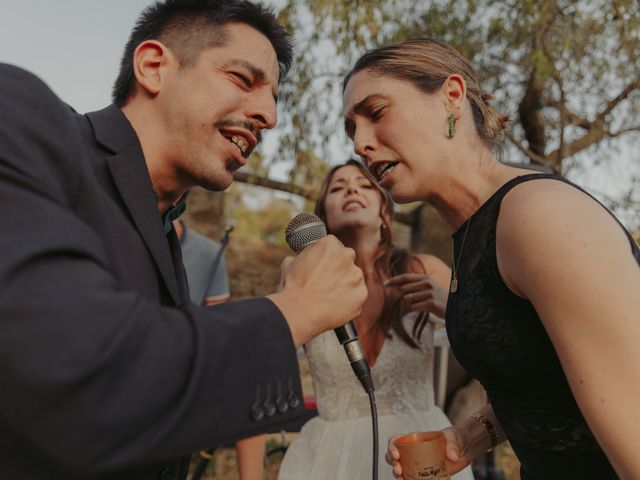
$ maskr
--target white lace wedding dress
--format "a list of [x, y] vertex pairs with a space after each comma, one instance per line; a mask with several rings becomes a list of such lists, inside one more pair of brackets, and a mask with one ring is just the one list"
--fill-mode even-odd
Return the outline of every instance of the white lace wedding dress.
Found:
[[[369, 399], [354, 375], [343, 349], [333, 332], [327, 332], [315, 338], [305, 346], [313, 381], [319, 415], [304, 425], [299, 436], [290, 444], [279, 471], [278, 480], [370, 480], [372, 475], [372, 426]], [[451, 424], [444, 413], [434, 404], [433, 371], [434, 327], [430, 322], [425, 328], [420, 339], [421, 349], [412, 349], [398, 337], [387, 338], [372, 370], [379, 425], [379, 480], [393, 479], [392, 468], [383, 461], [389, 436], [419, 431], [439, 430]], [[472, 471], [468, 468], [452, 477], [456, 480], [473, 480]], [[407, 331], [411, 332], [414, 314], [408, 314], [403, 319]]]

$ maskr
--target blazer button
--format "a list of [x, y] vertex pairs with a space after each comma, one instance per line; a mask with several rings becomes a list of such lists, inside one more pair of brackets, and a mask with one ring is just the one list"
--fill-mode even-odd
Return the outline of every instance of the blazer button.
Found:
[[285, 413], [289, 409], [289, 405], [286, 399], [279, 395], [276, 399], [276, 407], [278, 412], [281, 413]]
[[251, 418], [255, 421], [259, 421], [263, 419], [265, 414], [264, 410], [261, 406], [257, 405], [253, 405], [251, 409]]
[[283, 397], [282, 390], [282, 385], [280, 380], [278, 380], [277, 385], [277, 395], [275, 400], [275, 404], [276, 408], [279, 413], [285, 413], [289, 408], [287, 400]]
[[271, 399], [271, 385], [272, 384], [268, 383], [266, 389], [266, 396], [265, 400], [262, 405], [264, 412], [267, 417], [270, 417], [274, 415], [276, 411], [276, 406]]
[[293, 392], [289, 392], [288, 399], [288, 404], [291, 409], [294, 409], [298, 407], [300, 403], [300, 400], [298, 396]]
[[293, 386], [293, 381], [292, 377], [289, 377], [288, 381], [289, 391], [287, 397], [287, 402], [290, 409], [296, 409], [300, 404], [300, 400], [298, 396], [295, 392]]
[[276, 412], [276, 406], [271, 399], [267, 399], [264, 403], [263, 405], [264, 411], [266, 416], [269, 417], [273, 416]]
[[259, 421], [263, 419], [265, 414], [265, 411], [261, 404], [260, 397], [261, 397], [260, 392], [260, 385], [256, 385], [256, 399], [251, 407], [250, 414], [251, 418], [255, 421]]
[[173, 467], [166, 467], [161, 470], [159, 477], [158, 476], [159, 480], [177, 480], [177, 476], [176, 469]]

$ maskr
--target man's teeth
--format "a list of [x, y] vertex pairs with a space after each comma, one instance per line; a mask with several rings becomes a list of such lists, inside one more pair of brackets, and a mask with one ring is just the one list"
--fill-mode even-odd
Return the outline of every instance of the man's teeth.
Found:
[[243, 155], [247, 150], [249, 146], [247, 142], [243, 137], [234, 135], [229, 139], [231, 143], [235, 145], [239, 150]]

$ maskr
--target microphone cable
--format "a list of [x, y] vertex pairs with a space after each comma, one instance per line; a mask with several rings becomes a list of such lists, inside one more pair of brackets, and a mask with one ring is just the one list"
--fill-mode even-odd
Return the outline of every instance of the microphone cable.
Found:
[[373, 389], [371, 392], [367, 392], [369, 397], [371, 413], [372, 421], [373, 443], [373, 463], [372, 480], [378, 480], [378, 456], [379, 446], [378, 439], [379, 441], [378, 425], [377, 408], [374, 394]]
[[[370, 368], [359, 343], [356, 328], [351, 320], [345, 326], [334, 329], [339, 342], [343, 346], [355, 375], [362, 385], [369, 398], [372, 419], [373, 449], [372, 480], [378, 480], [378, 461], [379, 439], [377, 409], [374, 392], [374, 388]], [[318, 216], [304, 212], [295, 216], [286, 227], [285, 236], [287, 242], [294, 252], [299, 253], [302, 249], [327, 235], [326, 226]]]

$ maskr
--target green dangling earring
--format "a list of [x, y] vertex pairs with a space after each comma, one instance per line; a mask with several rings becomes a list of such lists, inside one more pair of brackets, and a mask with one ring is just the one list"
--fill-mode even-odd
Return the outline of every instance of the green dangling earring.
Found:
[[449, 139], [454, 137], [456, 133], [455, 124], [455, 114], [456, 113], [452, 112], [449, 114], [448, 123], [448, 135]]

